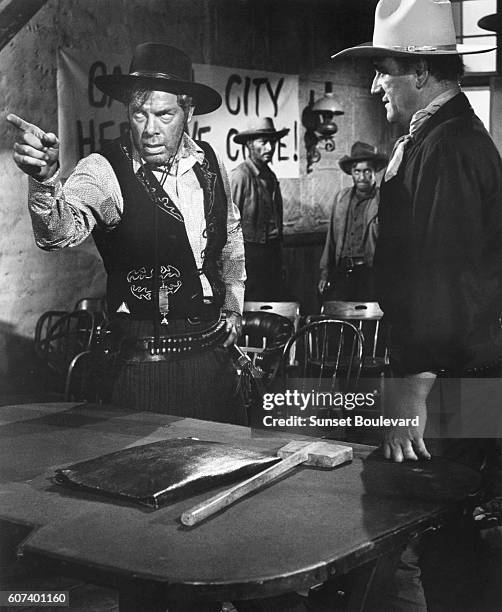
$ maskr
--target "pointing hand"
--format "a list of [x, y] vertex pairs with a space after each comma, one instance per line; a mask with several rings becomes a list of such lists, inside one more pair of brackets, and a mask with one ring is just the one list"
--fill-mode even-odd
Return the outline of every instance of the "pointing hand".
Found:
[[27, 122], [20, 117], [14, 114], [8, 114], [7, 121], [18, 129], [18, 141], [15, 142], [13, 149], [13, 158], [18, 167], [25, 173], [41, 181], [48, 179], [56, 172], [58, 166], [59, 152], [59, 141], [56, 135], [52, 133], [47, 133], [35, 125]]

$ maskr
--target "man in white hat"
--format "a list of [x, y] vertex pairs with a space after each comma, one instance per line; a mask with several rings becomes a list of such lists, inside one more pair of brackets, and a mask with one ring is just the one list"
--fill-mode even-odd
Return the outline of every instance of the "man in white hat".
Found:
[[388, 161], [386, 156], [378, 152], [374, 146], [357, 140], [352, 146], [350, 155], [344, 155], [339, 161], [340, 168], [352, 177], [353, 185], [339, 191], [335, 196], [331, 212], [330, 222], [320, 263], [320, 277], [318, 289], [324, 300], [367, 301], [374, 301], [373, 261], [378, 228], [379, 189], [376, 183], [377, 173], [383, 169]]
[[[419, 417], [419, 427], [389, 427], [384, 436], [383, 450], [386, 457], [395, 461], [427, 459], [433, 454], [442, 454], [478, 468], [486, 461], [491, 445], [489, 440], [424, 440], [428, 396], [439, 373], [459, 378], [483, 371], [484, 375], [500, 376], [501, 347], [492, 338], [502, 306], [502, 163], [497, 150], [482, 123], [475, 115], [459, 84], [464, 69], [459, 55], [490, 50], [475, 46], [457, 45], [450, 2], [445, 0], [380, 0], [376, 9], [373, 41], [333, 55], [372, 58], [376, 71], [370, 91], [382, 99], [388, 121], [402, 126], [406, 133], [396, 144], [380, 188], [379, 232], [375, 256], [378, 300], [391, 327], [391, 360], [396, 377], [393, 396], [384, 405], [388, 416]], [[408, 550], [397, 577], [397, 600], [386, 609], [426, 610], [426, 604], [419, 586], [420, 572], [416, 564], [416, 551]], [[452, 597], [462, 580], [446, 584]]]
[[421, 417], [420, 429], [411, 431], [389, 430], [384, 446], [386, 456], [397, 461], [429, 456], [422, 437], [426, 419], [425, 399], [439, 370], [458, 373], [482, 363], [484, 354], [475, 350], [487, 348], [489, 327], [499, 313], [502, 288], [502, 166], [499, 154], [481, 122], [475, 115], [459, 85], [464, 67], [458, 54], [490, 50], [486, 48], [456, 45], [450, 2], [433, 0], [381, 0], [376, 7], [374, 42], [342, 51], [334, 56], [372, 57], [376, 72], [371, 88], [373, 94], [381, 96], [389, 122], [397, 123], [409, 131], [396, 144], [381, 185], [380, 232], [376, 253], [376, 264], [379, 275], [379, 297], [386, 316], [392, 325], [395, 368], [407, 378], [406, 401], [398, 402], [396, 410], [410, 410]]
[[247, 129], [234, 135], [235, 143], [244, 145], [247, 151], [247, 158], [231, 173], [232, 196], [241, 213], [243, 237], [244, 237], [247, 274], [245, 300], [282, 300], [282, 248], [283, 226], [283, 202], [279, 183], [275, 174], [269, 167], [273, 157], [277, 141], [289, 132], [288, 127], [276, 131], [272, 118], [264, 117], [251, 122]]
[[96, 84], [104, 93], [125, 104], [130, 130], [126, 135], [80, 161], [63, 186], [58, 177], [58, 138], [12, 114], [6, 119], [18, 129], [18, 141], [14, 146], [14, 161], [29, 177], [29, 206], [37, 245], [47, 251], [81, 244], [91, 233], [107, 270], [107, 301], [110, 326], [111, 352], [117, 359], [113, 373], [113, 401], [118, 404], [198, 418], [243, 423], [242, 407], [235, 400], [235, 371], [226, 347], [234, 342], [242, 308], [245, 276], [243, 244], [238, 211], [232, 202], [227, 173], [208, 143], [191, 141], [184, 129], [193, 114], [209, 113], [221, 105], [221, 96], [210, 87], [193, 81], [191, 60], [182, 51], [164, 44], [144, 43], [135, 48], [129, 73], [98, 76]]

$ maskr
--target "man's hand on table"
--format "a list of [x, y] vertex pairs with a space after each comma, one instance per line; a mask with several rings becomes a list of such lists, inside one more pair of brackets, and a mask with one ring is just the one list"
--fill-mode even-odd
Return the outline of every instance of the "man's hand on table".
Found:
[[229, 347], [234, 344], [240, 335], [242, 323], [241, 319], [241, 315], [235, 312], [230, 311], [226, 311], [226, 329], [229, 334], [224, 343], [223, 344], [224, 347]]
[[419, 418], [419, 426], [390, 426], [384, 431], [383, 450], [385, 458], [398, 462], [406, 460], [417, 460], [421, 458], [430, 459], [431, 456], [426, 447], [423, 438], [427, 417], [426, 401], [437, 375], [431, 372], [421, 372], [416, 374], [390, 380], [391, 388], [385, 403], [384, 416], [388, 418]]

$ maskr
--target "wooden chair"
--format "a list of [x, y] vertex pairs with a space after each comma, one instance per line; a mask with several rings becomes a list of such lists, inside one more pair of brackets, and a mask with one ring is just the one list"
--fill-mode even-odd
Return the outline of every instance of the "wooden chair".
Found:
[[248, 368], [239, 368], [241, 387], [250, 425], [259, 427], [261, 416], [262, 396], [266, 389], [267, 383], [274, 377], [284, 346], [293, 333], [293, 323], [288, 319], [282, 316], [268, 312], [259, 311], [243, 312], [241, 333], [238, 343], [240, 348], [252, 361], [253, 365], [259, 368], [259, 380], [255, 380]]
[[[322, 318], [311, 322], [298, 330], [287, 343], [284, 349], [275, 379], [271, 382], [269, 389], [275, 396], [290, 397], [301, 393], [303, 408], [299, 407], [298, 403], [282, 401], [280, 405], [274, 408], [273, 416], [283, 420], [287, 430], [302, 434], [339, 439], [346, 439], [348, 434], [346, 424], [338, 424], [338, 419], [348, 416], [344, 400], [348, 392], [353, 396], [357, 389], [361, 368], [363, 341], [361, 333], [356, 326], [349, 322], [333, 319]], [[302, 418], [308, 420], [308, 426], [296, 427], [294, 418]], [[294, 366], [290, 366], [290, 353], [296, 348], [296, 362]]]
[[[244, 312], [254, 312], [258, 311], [262, 312], [266, 312], [282, 316], [290, 320], [293, 324], [293, 328], [296, 333], [300, 326], [300, 306], [299, 302], [268, 302], [246, 301], [244, 303]], [[295, 357], [294, 348], [290, 355], [291, 365], [293, 365]]]
[[242, 350], [249, 355], [253, 362], [264, 370], [270, 368], [270, 361], [281, 352], [287, 342], [293, 333], [293, 323], [287, 318], [283, 316], [268, 312], [260, 311], [244, 311], [242, 319], [242, 330], [238, 343]]
[[62, 310], [50, 310], [42, 314], [39, 318], [36, 324], [34, 338], [34, 346], [36, 355], [43, 361], [46, 362], [46, 355], [47, 345], [46, 341], [48, 332], [55, 324], [58, 320], [68, 313], [68, 311]]
[[73, 372], [77, 365], [90, 350], [96, 331], [95, 314], [86, 310], [78, 310], [73, 312], [51, 311], [44, 313], [37, 324], [36, 331], [36, 348], [37, 354], [44, 364], [48, 373], [52, 376], [54, 384], [64, 393], [64, 399], [82, 399], [78, 397], [69, 397]]
[[75, 305], [74, 310], [87, 310], [93, 312], [105, 312], [106, 308], [105, 297], [86, 297], [78, 300]]
[[300, 306], [299, 302], [264, 302], [246, 301], [244, 304], [244, 311], [248, 311], [253, 312], [258, 311], [276, 314], [287, 318], [293, 323], [295, 331], [297, 331], [299, 327], [300, 317]]
[[362, 372], [362, 376], [380, 376], [384, 374], [389, 366], [386, 332], [385, 327], [382, 322], [383, 313], [377, 302], [357, 302], [335, 301], [327, 301], [322, 304], [321, 314], [327, 317], [351, 322], [356, 325], [362, 334], [364, 342]]
[[[284, 348], [277, 374], [284, 380], [288, 378], [316, 379], [321, 381], [327, 378], [331, 381], [330, 390], [334, 390], [338, 387], [345, 389], [356, 387], [361, 371], [363, 348], [363, 338], [359, 329], [350, 322], [329, 318], [319, 317], [319, 320], [311, 320], [291, 337]], [[296, 347], [297, 366], [290, 367], [290, 353]]]
[[85, 297], [77, 301], [74, 308], [75, 311], [85, 310], [94, 313], [96, 338], [99, 334], [103, 326], [107, 320], [106, 299], [103, 297]]

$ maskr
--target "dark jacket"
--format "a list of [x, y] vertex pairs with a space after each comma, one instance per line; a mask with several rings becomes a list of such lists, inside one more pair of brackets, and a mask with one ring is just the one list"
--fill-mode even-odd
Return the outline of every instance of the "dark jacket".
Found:
[[272, 196], [267, 188], [263, 175], [249, 157], [232, 171], [231, 178], [232, 199], [239, 209], [241, 214], [241, 221], [244, 241], [263, 244], [267, 242], [267, 232], [269, 218], [266, 211], [271, 210], [278, 232], [278, 237], [282, 239], [283, 227], [283, 205], [280, 187], [275, 174], [268, 168], [264, 171], [269, 173], [275, 186]]
[[502, 307], [502, 164], [498, 152], [480, 120], [476, 117], [464, 94], [458, 94], [436, 112], [407, 146], [397, 176], [381, 184], [379, 218], [380, 231], [375, 257], [379, 301], [398, 341], [404, 369], [408, 373], [444, 369], [458, 372], [467, 367], [492, 358], [490, 337]]

